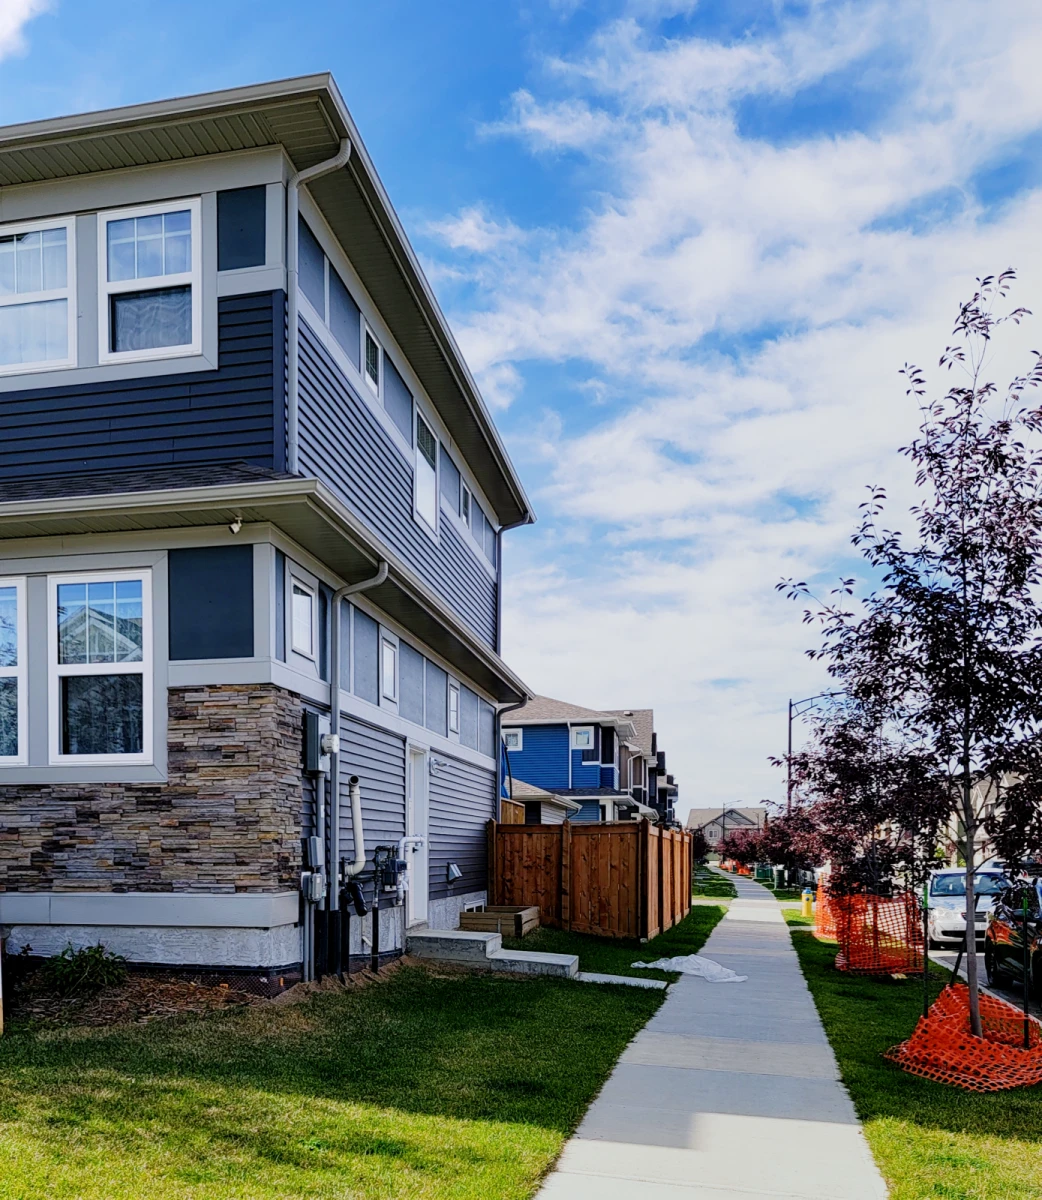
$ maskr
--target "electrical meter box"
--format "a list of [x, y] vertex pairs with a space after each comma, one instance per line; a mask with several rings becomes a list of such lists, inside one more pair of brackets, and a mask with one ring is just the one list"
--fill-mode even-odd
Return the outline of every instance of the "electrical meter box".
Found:
[[330, 737], [331, 726], [330, 719], [327, 715], [306, 711], [304, 715], [304, 769], [306, 773], [313, 774], [323, 772], [328, 774], [331, 769], [331, 756], [329, 752], [332, 748], [333, 743]]

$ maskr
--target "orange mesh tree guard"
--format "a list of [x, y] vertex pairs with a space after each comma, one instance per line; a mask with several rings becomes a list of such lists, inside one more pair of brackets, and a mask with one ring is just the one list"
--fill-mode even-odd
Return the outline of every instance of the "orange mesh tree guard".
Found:
[[907, 1072], [938, 1082], [977, 1092], [993, 1092], [1042, 1083], [1042, 1030], [1034, 1019], [1028, 1021], [1028, 1048], [1024, 1049], [1024, 1015], [1014, 1005], [983, 992], [979, 996], [984, 1037], [976, 1037], [970, 1032], [968, 988], [962, 983], [946, 986], [925, 1017], [921, 1017], [911, 1038], [885, 1052], [885, 1057]]
[[815, 934], [819, 939], [836, 940], [836, 932], [835, 915], [831, 905], [831, 898], [825, 886], [819, 882], [817, 889], [817, 893], [815, 909]]
[[838, 969], [860, 974], [920, 974], [924, 969], [923, 934], [917, 898], [910, 892], [891, 897], [858, 894], [829, 897], [829, 907], [839, 947], [836, 963]]

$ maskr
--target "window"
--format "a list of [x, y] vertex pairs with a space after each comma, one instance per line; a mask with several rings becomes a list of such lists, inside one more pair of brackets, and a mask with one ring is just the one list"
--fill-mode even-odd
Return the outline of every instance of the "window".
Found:
[[572, 729], [572, 749], [589, 750], [594, 749], [594, 734], [593, 727], [576, 727]]
[[11, 765], [25, 762], [27, 755], [26, 713], [27, 709], [26, 682], [26, 618], [25, 581], [21, 579], [0, 579], [0, 764]]
[[440, 451], [440, 490], [443, 498], [454, 513], [460, 515], [462, 485], [460, 472], [442, 444]]
[[199, 200], [192, 200], [166, 205], [99, 214], [99, 353], [101, 362], [154, 358], [161, 355], [201, 353], [201, 270]]
[[522, 751], [523, 747], [523, 731], [520, 729], [512, 729], [503, 731], [503, 741], [507, 750], [514, 751]]
[[381, 644], [381, 675], [382, 695], [386, 700], [397, 701], [397, 647], [394, 642], [384, 639]]
[[471, 505], [472, 499], [469, 490], [463, 485], [461, 492], [461, 515], [464, 522], [468, 527], [471, 525]]
[[315, 592], [310, 586], [295, 578], [292, 582], [291, 607], [291, 647], [294, 652], [313, 659], [315, 655]]
[[300, 217], [298, 224], [298, 282], [300, 290], [315, 312], [318, 318], [328, 329], [356, 370], [360, 369], [359, 346], [362, 313], [346, 285], [323, 251], [319, 242], [305, 221]]
[[146, 573], [119, 573], [104, 576], [52, 577], [50, 581], [50, 666], [51, 760], [59, 763], [74, 758], [79, 762], [148, 761], [151, 732], [151, 613], [150, 576]]
[[460, 731], [460, 690], [457, 684], [453, 683], [449, 685], [449, 694], [448, 699], [449, 709], [448, 718], [450, 731], [458, 734]]
[[375, 395], [380, 396], [381, 365], [380, 361], [381, 355], [380, 346], [367, 326], [364, 335], [365, 352], [364, 359], [364, 372], [366, 381]]
[[70, 222], [38, 222], [31, 225], [8, 226], [0, 229], [0, 373], [11, 374], [37, 369], [73, 365], [75, 361], [75, 328], [73, 226]]
[[421, 416], [417, 413], [416, 424], [415, 487], [415, 511], [433, 530], [437, 530], [437, 456], [438, 444], [433, 433]]

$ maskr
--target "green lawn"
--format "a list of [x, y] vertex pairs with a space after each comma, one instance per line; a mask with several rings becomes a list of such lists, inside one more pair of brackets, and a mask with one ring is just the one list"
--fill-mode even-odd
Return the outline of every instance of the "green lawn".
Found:
[[101, 1030], [12, 1027], [0, 1041], [0, 1199], [7, 1200], [243, 1200], [247, 1198], [326, 1197], [377, 1200], [525, 1200], [532, 1195], [624, 1047], [660, 1005], [662, 993], [623, 987], [593, 987], [555, 979], [522, 980], [404, 968], [364, 990], [322, 993], [303, 1003]]
[[631, 963], [698, 952], [726, 910], [722, 907], [713, 905], [693, 906], [688, 915], [669, 931], [645, 943], [600, 938], [544, 927], [534, 931], [522, 940], [503, 938], [503, 947], [578, 955], [581, 970], [610, 974], [674, 980], [679, 977], [676, 973], [632, 968]]
[[693, 878], [692, 891], [693, 896], [734, 899], [738, 895], [735, 886], [730, 880], [713, 873], [704, 874], [700, 873]]
[[[867, 1139], [890, 1188], [890, 1200], [1036, 1200], [1042, 1195], [1042, 1086], [980, 1096], [908, 1075], [881, 1057], [883, 1051], [910, 1035], [921, 1012], [922, 981], [892, 982], [849, 976], [834, 970], [835, 943], [817, 941], [808, 931], [793, 929], [793, 941], [846, 1084], [865, 1127]], [[948, 975], [935, 967], [931, 990], [936, 995]], [[791, 925], [803, 924], [799, 917], [788, 917]]]

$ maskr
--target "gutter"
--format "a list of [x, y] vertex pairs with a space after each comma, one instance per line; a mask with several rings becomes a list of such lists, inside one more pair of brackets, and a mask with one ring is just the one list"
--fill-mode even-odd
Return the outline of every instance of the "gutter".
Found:
[[348, 137], [341, 138], [339, 153], [333, 157], [294, 174], [287, 183], [286, 227], [287, 271], [287, 468], [290, 474], [298, 474], [299, 457], [299, 186], [346, 166], [352, 152], [352, 143]]

